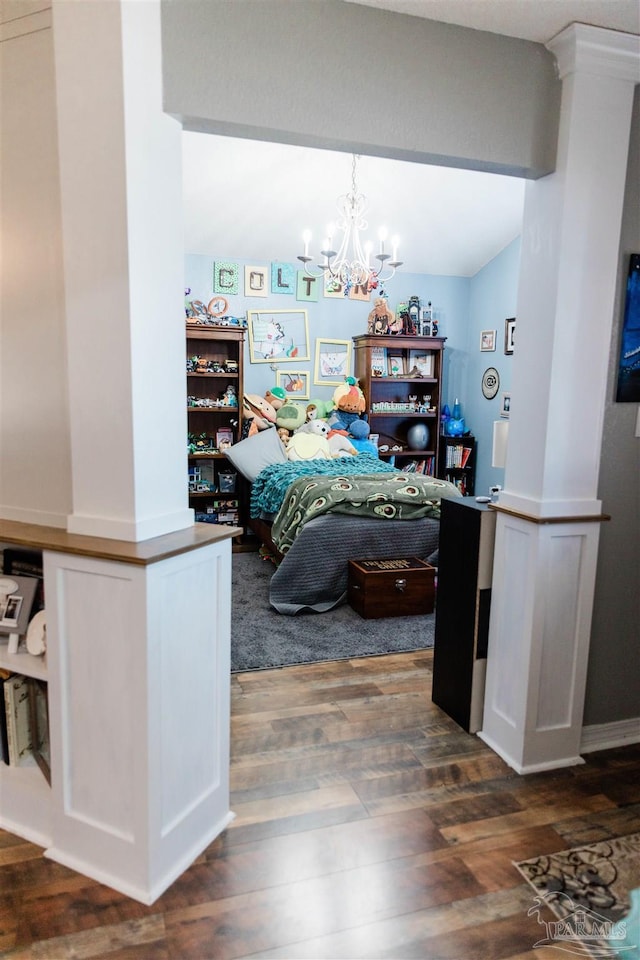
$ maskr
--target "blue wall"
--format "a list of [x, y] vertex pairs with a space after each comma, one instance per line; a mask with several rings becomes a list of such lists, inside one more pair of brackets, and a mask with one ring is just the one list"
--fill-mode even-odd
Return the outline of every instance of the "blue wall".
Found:
[[[499, 418], [501, 394], [510, 390], [511, 357], [504, 355], [504, 320], [515, 315], [520, 243], [517, 239], [473, 278], [436, 276], [398, 272], [384, 287], [391, 309], [412, 296], [418, 296], [424, 308], [430, 300], [439, 326], [439, 335], [446, 338], [442, 398], [451, 408], [456, 397], [462, 404], [467, 427], [478, 439], [476, 493], [484, 493], [492, 483], [503, 484], [503, 471], [490, 468], [493, 421]], [[230, 315], [243, 316], [250, 310], [307, 310], [311, 358], [306, 361], [278, 364], [282, 371], [309, 371], [310, 398], [330, 399], [335, 387], [314, 384], [315, 338], [346, 340], [366, 332], [368, 315], [378, 292], [372, 294], [370, 302], [320, 296], [317, 302], [298, 301], [295, 294], [271, 294], [266, 297], [244, 297], [244, 266], [256, 264], [248, 261], [233, 261], [239, 264], [239, 295], [227, 297]], [[187, 254], [185, 262], [185, 284], [191, 291], [187, 298], [208, 303], [213, 296], [214, 258]], [[262, 395], [276, 384], [276, 376], [269, 363], [251, 363], [248, 341], [245, 350], [245, 392]], [[501, 386], [496, 400], [488, 401], [483, 398], [480, 387], [483, 370], [494, 365], [500, 373]], [[496, 330], [496, 352], [479, 352], [480, 332], [487, 329]]]
[[[517, 292], [521, 245], [518, 237], [471, 279], [470, 304], [467, 335], [466, 393], [461, 398], [467, 425], [478, 438], [478, 455], [476, 473], [476, 495], [488, 495], [490, 485], [504, 485], [504, 470], [491, 467], [493, 422], [500, 419], [503, 394], [511, 392], [512, 356], [504, 353], [505, 320], [516, 316]], [[499, 373], [500, 387], [497, 396], [491, 400], [484, 398], [481, 387], [483, 373], [489, 367], [495, 367]], [[483, 353], [480, 349], [481, 332], [486, 330], [496, 330], [495, 351]]]

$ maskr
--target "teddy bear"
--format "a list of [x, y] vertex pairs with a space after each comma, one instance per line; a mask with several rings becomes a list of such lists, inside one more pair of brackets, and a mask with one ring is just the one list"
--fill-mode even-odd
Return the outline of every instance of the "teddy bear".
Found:
[[366, 405], [365, 397], [355, 377], [346, 377], [344, 383], [336, 388], [333, 397], [335, 408], [328, 421], [330, 428], [335, 431], [341, 431], [344, 435], [357, 440], [366, 440], [370, 432], [370, 427], [364, 416]]
[[276, 411], [286, 402], [286, 393], [283, 387], [276, 386], [269, 389], [265, 392], [265, 399], [273, 406]]

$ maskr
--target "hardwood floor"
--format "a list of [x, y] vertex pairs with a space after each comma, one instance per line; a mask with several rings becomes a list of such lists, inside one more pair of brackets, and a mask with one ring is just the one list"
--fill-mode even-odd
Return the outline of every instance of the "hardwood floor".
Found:
[[431, 651], [236, 675], [232, 679], [232, 825], [156, 903], [148, 908], [41, 856], [41, 849], [0, 831], [0, 956], [17, 960], [61, 960], [65, 958], [124, 960], [226, 960], [230, 958], [379, 958], [435, 960], [558, 960], [558, 950], [532, 946], [544, 933], [534, 917], [526, 916], [534, 897], [511, 862], [640, 830], [640, 745], [589, 755], [580, 767], [523, 777], [516, 775], [476, 737], [466, 734], [430, 701]]

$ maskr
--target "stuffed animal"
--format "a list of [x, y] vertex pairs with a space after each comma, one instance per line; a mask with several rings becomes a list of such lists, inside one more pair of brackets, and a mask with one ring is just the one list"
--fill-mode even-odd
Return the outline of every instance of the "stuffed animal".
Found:
[[369, 436], [370, 428], [364, 416], [366, 405], [365, 397], [355, 378], [347, 377], [344, 384], [339, 385], [334, 392], [333, 399], [336, 408], [329, 418], [328, 424], [333, 431], [341, 431], [346, 436], [350, 436], [358, 440], [364, 440]]
[[265, 399], [273, 406], [276, 411], [286, 402], [286, 393], [284, 388], [276, 386], [266, 391], [265, 395]]
[[251, 436], [260, 431], [273, 426], [276, 422], [276, 412], [272, 405], [264, 398], [254, 394], [243, 394], [243, 418], [245, 423], [249, 422], [249, 427], [246, 433], [247, 436]]
[[[286, 445], [286, 452], [288, 460], [328, 459], [332, 457], [329, 441], [326, 435], [328, 429], [325, 423], [325, 430], [308, 433], [295, 432]], [[321, 421], [315, 421], [319, 426]]]
[[368, 334], [384, 335], [388, 333], [390, 325], [394, 320], [394, 316], [388, 305], [387, 300], [383, 297], [377, 297], [374, 302], [374, 309], [369, 313], [368, 320]]
[[334, 408], [333, 400], [312, 399], [306, 406], [307, 416], [307, 420], [317, 419], [328, 419]]
[[296, 401], [288, 400], [275, 412], [275, 421], [278, 428], [285, 428], [291, 434], [306, 422], [306, 406]]

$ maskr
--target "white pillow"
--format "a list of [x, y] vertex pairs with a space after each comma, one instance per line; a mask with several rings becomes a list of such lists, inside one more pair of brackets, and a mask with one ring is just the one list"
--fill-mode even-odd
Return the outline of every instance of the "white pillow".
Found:
[[255, 434], [233, 445], [224, 451], [225, 455], [240, 473], [252, 483], [258, 475], [265, 467], [275, 463], [287, 462], [287, 457], [281, 440], [275, 428], [271, 427]]

